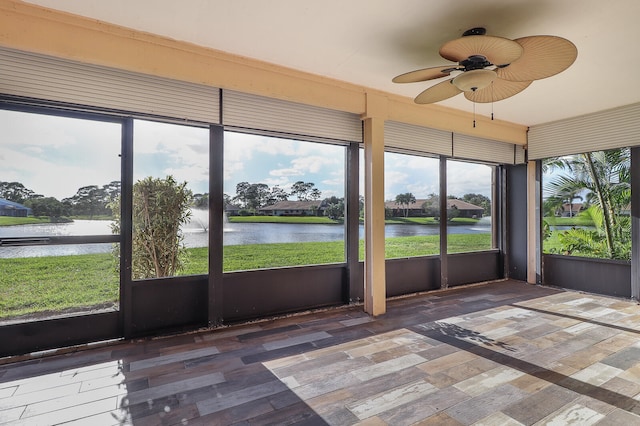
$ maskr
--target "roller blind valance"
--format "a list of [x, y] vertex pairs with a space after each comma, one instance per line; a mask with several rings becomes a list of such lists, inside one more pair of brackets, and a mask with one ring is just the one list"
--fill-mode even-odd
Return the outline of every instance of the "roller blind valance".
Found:
[[453, 133], [453, 157], [502, 164], [521, 164], [525, 162], [525, 155], [524, 148], [519, 145], [487, 139]]
[[632, 146], [640, 145], [640, 103], [629, 105], [572, 118], [549, 123], [532, 126], [529, 131], [528, 142], [529, 159], [539, 159]]
[[328, 139], [353, 142], [362, 142], [362, 123], [359, 116], [351, 113], [282, 100], [228, 90], [224, 90], [222, 96], [222, 124], [226, 127], [235, 128], [258, 133], [271, 132], [282, 135], [292, 135], [306, 139]]
[[385, 146], [391, 148], [429, 154], [443, 155], [449, 157], [503, 164], [520, 164], [525, 162], [525, 152], [523, 147], [518, 145], [470, 136], [457, 134], [440, 130], [409, 124], [391, 121], [386, 121], [385, 126]]
[[38, 99], [82, 106], [88, 106], [111, 111], [170, 118], [179, 120], [219, 124], [219, 89], [212, 87], [84, 63], [0, 47], [0, 93], [7, 95]]
[[391, 121], [386, 121], [384, 130], [385, 146], [388, 147], [422, 153], [451, 156], [452, 154], [452, 140], [450, 132], [403, 123]]

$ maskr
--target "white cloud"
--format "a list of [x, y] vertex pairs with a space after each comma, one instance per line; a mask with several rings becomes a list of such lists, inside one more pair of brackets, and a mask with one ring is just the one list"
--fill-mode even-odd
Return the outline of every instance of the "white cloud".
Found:
[[261, 182], [264, 183], [271, 187], [275, 186], [279, 186], [282, 189], [289, 192], [293, 183], [285, 177], [281, 177], [277, 179], [270, 179], [272, 178], [265, 179], [265, 180]]
[[293, 168], [285, 168], [283, 169], [279, 169], [271, 170], [268, 175], [275, 176], [299, 176], [304, 175], [303, 171]]
[[448, 195], [461, 196], [468, 193], [479, 193], [489, 197], [491, 196], [491, 184], [492, 178], [491, 167], [480, 164], [455, 161], [449, 161], [447, 164], [447, 191]]

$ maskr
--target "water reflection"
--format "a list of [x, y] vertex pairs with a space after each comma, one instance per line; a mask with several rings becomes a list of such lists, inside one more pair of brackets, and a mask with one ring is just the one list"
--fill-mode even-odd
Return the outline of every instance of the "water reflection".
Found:
[[[340, 224], [293, 224], [271, 223], [227, 223], [225, 223], [223, 245], [236, 245], [299, 242], [323, 242], [344, 240], [344, 226]], [[42, 224], [0, 227], [0, 237], [60, 236], [71, 235], [111, 235], [110, 221], [77, 220], [72, 223], [58, 224]], [[0, 258], [27, 257], [111, 252], [111, 244], [83, 244], [75, 245], [0, 247]], [[185, 246], [191, 248], [208, 246], [208, 220], [198, 217], [183, 228]], [[384, 227], [386, 238], [430, 235], [439, 235], [439, 226], [389, 224]], [[490, 221], [486, 220], [472, 225], [459, 225], [448, 227], [448, 234], [491, 233]], [[361, 224], [359, 232], [360, 238], [364, 238], [364, 228]]]

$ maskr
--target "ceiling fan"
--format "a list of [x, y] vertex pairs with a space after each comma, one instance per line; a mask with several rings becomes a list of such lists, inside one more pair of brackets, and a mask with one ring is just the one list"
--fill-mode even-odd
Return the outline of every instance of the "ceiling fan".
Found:
[[438, 52], [443, 58], [458, 63], [422, 69], [399, 75], [391, 80], [396, 83], [407, 83], [433, 80], [449, 76], [453, 73], [458, 74], [451, 78], [436, 84], [426, 89], [415, 98], [415, 103], [424, 104], [439, 102], [464, 92], [465, 97], [472, 102], [485, 103], [506, 99], [520, 92], [529, 86], [533, 81], [549, 77], [564, 71], [574, 62], [577, 56], [577, 47], [571, 42], [561, 37], [544, 35], [524, 37], [513, 40], [506, 38], [486, 35], [486, 29], [480, 27], [465, 31], [462, 37], [445, 43]]

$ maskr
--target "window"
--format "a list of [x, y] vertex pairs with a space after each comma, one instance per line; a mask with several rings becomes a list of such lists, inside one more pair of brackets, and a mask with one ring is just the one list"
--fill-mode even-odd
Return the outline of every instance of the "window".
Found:
[[543, 253], [611, 259], [631, 260], [631, 222], [630, 207], [631, 201], [630, 150], [627, 148], [599, 151], [543, 160]]
[[492, 205], [492, 175], [494, 167], [483, 164], [451, 160], [447, 160], [447, 253], [454, 253], [487, 250], [493, 248], [491, 219]]
[[344, 239], [344, 188], [345, 146], [230, 132], [225, 132], [224, 167], [224, 186], [226, 221], [224, 232], [224, 248], [223, 263], [224, 271], [232, 271], [341, 262], [345, 261]]
[[120, 194], [121, 123], [116, 122], [52, 115], [35, 112], [0, 110], [0, 120], [3, 136], [0, 146], [3, 172], [0, 184], [0, 289], [0, 321], [9, 319], [21, 321], [41, 319], [62, 314], [96, 312], [106, 309], [118, 309], [119, 297], [118, 259], [112, 253], [113, 246], [117, 246], [118, 236], [112, 235], [111, 222], [119, 220], [120, 212], [113, 204]]
[[135, 120], [134, 125], [133, 256], [132, 262], [133, 278], [137, 279], [208, 273], [208, 242], [209, 220], [208, 198], [209, 184], [209, 129], [140, 120]]
[[396, 258], [439, 254], [439, 190], [439, 159], [389, 152], [385, 153], [385, 258]]

